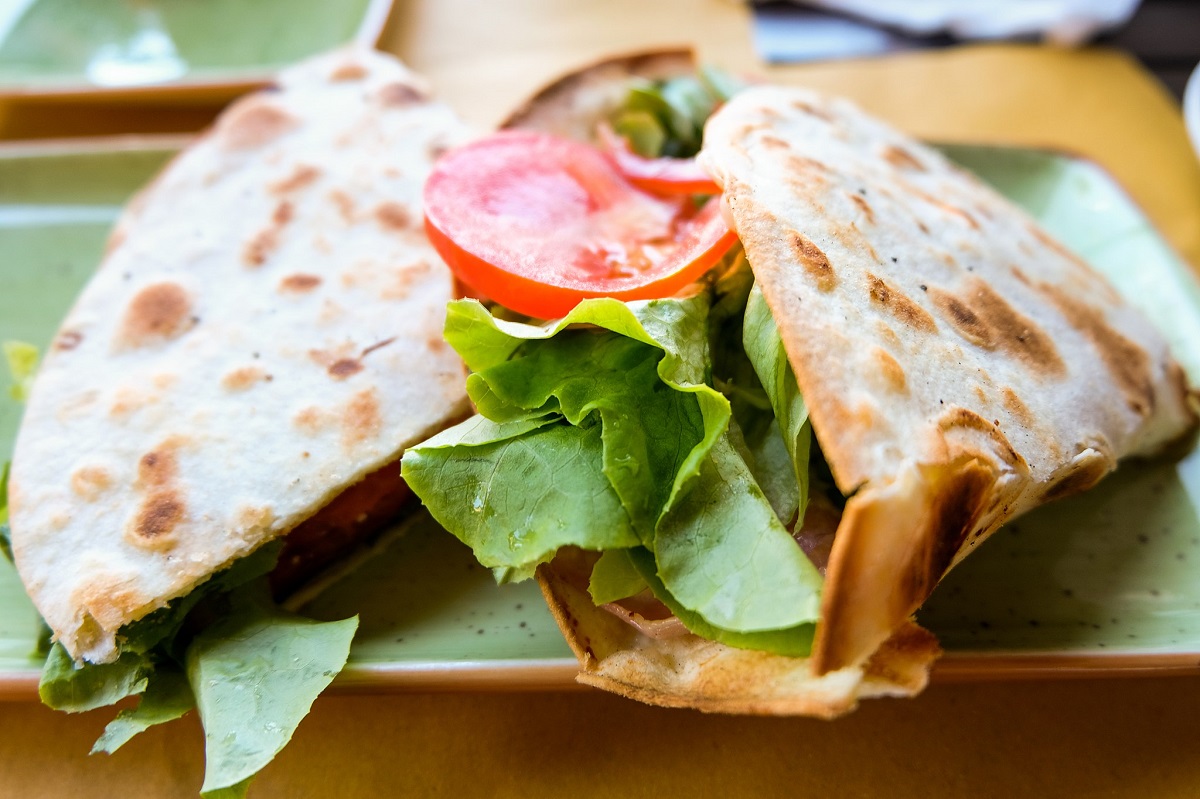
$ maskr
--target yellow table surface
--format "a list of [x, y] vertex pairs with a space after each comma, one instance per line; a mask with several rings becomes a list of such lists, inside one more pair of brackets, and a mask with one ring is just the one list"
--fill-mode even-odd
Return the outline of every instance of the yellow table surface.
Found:
[[[936, 684], [917, 700], [874, 700], [840, 721], [714, 717], [645, 707], [594, 692], [329, 695], [320, 699], [292, 742], [255, 784], [251, 797], [348, 796], [587, 796], [1035, 796], [1192, 797], [1200, 795], [1200, 756], [1197, 752], [1200, 678]], [[937, 140], [992, 142], [1045, 146], [1086, 155], [1111, 170], [1178, 250], [1200, 266], [1200, 168], [1188, 145], [1178, 107], [1162, 87], [1125, 54], [1101, 50], [1067, 51], [1031, 46], [980, 46], [908, 55], [892, 59], [767, 68], [752, 54], [749, 12], [731, 0], [521, 0], [514, 2], [400, 1], [383, 42], [432, 79], [440, 94], [472, 122], [486, 126], [534, 88], [566, 69], [607, 53], [653, 45], [693, 42], [705, 58], [732, 68], [845, 94], [917, 135]], [[195, 718], [151, 730], [112, 756], [85, 756], [110, 713], [68, 717], [27, 702], [0, 704], [0, 796], [190, 796], [202, 781], [202, 739]], [[0, 104], [0, 139], [197, 128], [213, 115], [213, 107], [73, 104]]]

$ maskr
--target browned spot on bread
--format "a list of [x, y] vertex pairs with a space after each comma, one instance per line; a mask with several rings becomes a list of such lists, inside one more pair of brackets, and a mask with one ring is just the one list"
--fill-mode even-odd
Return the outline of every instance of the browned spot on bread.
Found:
[[1044, 375], [1057, 376], [1064, 374], [1066, 367], [1051, 338], [1032, 321], [1017, 311], [984, 281], [972, 280], [961, 297], [936, 289], [928, 290], [935, 306], [962, 337], [982, 348], [990, 350], [1001, 349], [1018, 360], [1030, 371]]
[[1151, 359], [1145, 350], [1108, 325], [1102, 311], [1076, 299], [1066, 292], [1050, 284], [1041, 284], [1039, 288], [1055, 305], [1070, 324], [1078, 330], [1090, 341], [1119, 387], [1123, 391], [1128, 407], [1141, 416], [1149, 415], [1155, 406], [1155, 396], [1151, 371]]
[[138, 476], [135, 484], [139, 487], [164, 487], [176, 480], [178, 476], [178, 464], [172, 446], [167, 445], [158, 447], [142, 456], [138, 464]]
[[137, 390], [127, 386], [123, 386], [116, 389], [113, 402], [109, 410], [110, 415], [119, 419], [127, 416], [153, 403], [157, 398], [147, 392]]
[[278, 244], [278, 232], [274, 227], [258, 232], [247, 244], [243, 251], [243, 260], [248, 266], [259, 267], [265, 263], [268, 257]]
[[819, 173], [823, 175], [829, 173], [829, 168], [822, 162], [809, 157], [792, 154], [787, 156], [787, 171], [790, 173]]
[[159, 543], [173, 531], [184, 518], [185, 506], [180, 494], [172, 489], [160, 489], [150, 493], [140, 507], [134, 520], [132, 531], [135, 543]]
[[886, 309], [897, 319], [912, 328], [925, 332], [935, 332], [937, 327], [933, 317], [916, 302], [896, 288], [873, 274], [866, 273], [868, 292], [872, 303]]
[[903, 345], [897, 333], [885, 322], [880, 319], [877, 323], [876, 328], [881, 339], [895, 349], [898, 349]]
[[1065, 366], [1051, 338], [1028, 318], [1018, 312], [986, 283], [982, 281], [974, 281], [970, 287], [975, 306], [995, 333], [997, 345], [1015, 356], [1031, 369], [1054, 375], [1065, 373]]
[[114, 484], [114, 476], [101, 466], [82, 466], [74, 471], [69, 479], [73, 492], [87, 501], [94, 501]]
[[1112, 469], [1115, 464], [1097, 453], [1094, 457], [1087, 457], [1071, 463], [1061, 472], [1051, 477], [1050, 483], [1041, 497], [1047, 502], [1080, 493], [1095, 486]]
[[289, 176], [270, 185], [270, 191], [277, 194], [287, 194], [301, 189], [315, 181], [320, 175], [320, 170], [314, 166], [302, 164], [298, 164]]
[[796, 100], [791, 104], [794, 109], [808, 115], [813, 116], [828, 122], [832, 122], [833, 118], [825, 111], [802, 100]]
[[298, 273], [285, 277], [280, 284], [280, 291], [287, 293], [307, 293], [313, 290], [323, 282], [320, 276], [309, 274]]
[[382, 423], [379, 401], [375, 389], [366, 389], [355, 394], [346, 405], [342, 420], [343, 430], [343, 443], [346, 448], [351, 448], [377, 435]]
[[903, 368], [893, 356], [881, 348], [876, 348], [873, 353], [880, 372], [884, 377], [889, 387], [894, 391], [900, 393], [906, 392], [907, 388], [906, 376]]
[[977, 399], [981, 404], [986, 405], [988, 401], [987, 395], [981, 386], [975, 384], [973, 391]]
[[1021, 471], [1025, 470], [1025, 461], [995, 424], [969, 409], [955, 406], [947, 410], [937, 421], [938, 428], [945, 434], [950, 433], [956, 429], [960, 429], [981, 434], [993, 444], [992, 451], [1010, 466]]
[[345, 192], [336, 188], [329, 193], [329, 197], [336, 207], [343, 220], [349, 223], [354, 222], [355, 208], [355, 204], [353, 198]]
[[991, 331], [971, 308], [954, 295], [936, 288], [930, 288], [928, 292], [936, 308], [958, 333], [972, 343], [987, 349], [992, 349], [995, 345], [991, 338]]
[[400, 82], [394, 82], [382, 86], [378, 91], [376, 96], [381, 103], [386, 106], [406, 106], [424, 100], [425, 96], [423, 92], [408, 84]]
[[768, 149], [786, 150], [790, 147], [789, 143], [783, 139], [773, 134], [763, 134], [759, 140], [764, 147]]
[[281, 201], [273, 211], [271, 220], [268, 226], [253, 237], [247, 244], [243, 251], [243, 259], [246, 264], [253, 267], [258, 267], [263, 265], [278, 245], [281, 231], [292, 219], [294, 215], [294, 208], [291, 202]]
[[363, 365], [360, 360], [349, 358], [344, 358], [336, 361], [329, 366], [327, 370], [330, 375], [336, 379], [343, 380], [363, 370]]
[[179, 336], [196, 323], [191, 314], [191, 297], [181, 285], [171, 282], [163, 282], [146, 286], [134, 296], [126, 311], [119, 336], [122, 343], [131, 346], [140, 346], [156, 341], [168, 340]]
[[970, 460], [963, 468], [948, 472], [932, 497], [933, 503], [930, 512], [932, 534], [928, 539], [927, 561], [919, 571], [909, 577], [920, 583], [910, 596], [926, 597], [949, 566], [955, 555], [982, 515], [987, 505], [987, 498], [996, 478], [993, 471], [977, 460]]
[[442, 338], [435, 336], [431, 336], [426, 339], [426, 348], [433, 353], [439, 353], [445, 350], [448, 346]]
[[251, 365], [237, 368], [223, 376], [221, 383], [226, 390], [233, 391], [244, 391], [260, 381], [270, 380], [270, 376], [260, 367]]
[[275, 512], [269, 507], [240, 507], [237, 511], [235, 516], [237, 529], [244, 531], [269, 529], [275, 520]]
[[837, 284], [837, 277], [826, 255], [810, 240], [798, 232], [792, 231], [790, 235], [790, 242], [795, 258], [815, 282], [819, 290], [826, 292], [833, 290]]
[[221, 143], [228, 149], [247, 149], [260, 147], [280, 137], [299, 124], [299, 120], [272, 102], [260, 96], [254, 96], [234, 105], [224, 116], [217, 126], [217, 135]]
[[900, 686], [914, 693], [922, 689], [927, 682], [927, 670], [921, 667], [914, 668], [912, 664], [923, 664], [930, 658], [940, 655], [941, 649], [934, 634], [911, 622], [905, 624], [890, 637], [870, 658], [864, 666], [864, 675]]
[[328, 370], [336, 363], [344, 359], [354, 359], [357, 349], [351, 342], [347, 341], [328, 349], [312, 349], [307, 353], [312, 361]]
[[300, 410], [293, 418], [293, 424], [303, 432], [309, 435], [314, 435], [321, 431], [325, 426], [326, 422], [326, 417], [324, 413], [320, 408], [314, 406], [310, 406]]
[[1020, 268], [1014, 265], [1010, 265], [1010, 271], [1015, 279], [1026, 286], [1032, 287], [1032, 283], [1028, 277]]
[[865, 198], [858, 194], [848, 192], [847, 195], [851, 200], [859, 209], [865, 217], [868, 223], [874, 223], [874, 212]]
[[404, 230], [412, 227], [413, 220], [408, 208], [396, 202], [383, 202], [375, 208], [374, 214], [379, 223], [386, 228], [394, 230]]
[[357, 62], [348, 61], [340, 64], [334, 68], [330, 75], [330, 80], [334, 82], [355, 81], [360, 80], [367, 77], [368, 73], [367, 69]]
[[1035, 421], [1029, 409], [1011, 387], [1004, 387], [1001, 392], [1002, 403], [1007, 411], [1021, 424], [1028, 427], [1032, 427]]
[[82, 341], [84, 337], [82, 333], [72, 330], [67, 330], [60, 333], [56, 338], [54, 344], [54, 348], [59, 351], [67, 351], [74, 350]]
[[890, 145], [883, 151], [883, 156], [886, 161], [893, 166], [899, 169], [922, 171], [925, 169], [921, 162], [905, 149], [895, 145]]
[[288, 201], [281, 201], [277, 206], [272, 216], [272, 220], [275, 225], [281, 227], [290, 222], [294, 215], [294, 207], [292, 203]]

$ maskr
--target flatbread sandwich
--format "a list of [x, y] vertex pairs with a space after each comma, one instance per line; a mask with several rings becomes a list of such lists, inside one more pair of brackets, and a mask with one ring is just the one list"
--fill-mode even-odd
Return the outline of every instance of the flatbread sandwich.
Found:
[[40, 688], [44, 702], [70, 711], [85, 710], [141, 693], [141, 705], [121, 712], [96, 747], [110, 752], [143, 727], [199, 707], [209, 755], [204, 791], [238, 788], [283, 746], [315, 697], [344, 666], [357, 621], [317, 622], [285, 612], [278, 606], [376, 538], [411, 503], [396, 462], [404, 449], [467, 415], [462, 363], [440, 337], [452, 279], [421, 228], [421, 189], [434, 158], [466, 137], [452, 111], [430, 99], [424, 81], [393, 59], [372, 51], [346, 49], [284, 70], [276, 87], [238, 100], [131, 202], [113, 231], [102, 264], [61, 325], [34, 382], [17, 440], [7, 493], [12, 554], [22, 580], [54, 638]]
[[1044, 232], [1031, 218], [934, 150], [841, 100], [796, 87], [740, 86], [715, 72], [695, 72], [682, 52], [614, 60], [554, 83], [510, 120], [510, 129], [442, 157], [426, 185], [426, 228], [458, 277], [489, 304], [464, 299], [450, 305], [445, 334], [473, 372], [466, 386], [479, 415], [405, 454], [404, 477], [437, 518], [503, 580], [536, 575], [589, 683], [647, 702], [729, 712], [839, 715], [867, 695], [913, 695], [925, 685], [938, 643], [911, 618], [944, 574], [1006, 521], [1033, 507], [1092, 487], [1125, 456], [1155, 456], [1189, 443], [1198, 423], [1185, 375], [1157, 331], [1096, 272]]

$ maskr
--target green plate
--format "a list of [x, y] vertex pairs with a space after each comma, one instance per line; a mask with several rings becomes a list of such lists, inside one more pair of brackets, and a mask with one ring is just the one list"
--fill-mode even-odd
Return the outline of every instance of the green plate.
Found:
[[153, 88], [177, 93], [182, 90], [265, 82], [279, 67], [355, 40], [374, 45], [386, 19], [391, 0], [0, 0], [0, 93], [39, 94], [71, 94]]
[[[919, 615], [948, 650], [936, 673], [942, 677], [1197, 670], [1200, 659], [1200, 462], [1195, 453], [1179, 464], [1128, 463], [1092, 492], [1041, 509], [1003, 528], [946, 579]], [[533, 584], [497, 587], [464, 547], [426, 518], [415, 521], [394, 544], [308, 606], [308, 614], [331, 619], [359, 612], [362, 628], [340, 684], [400, 687], [561, 687], [569, 684], [576, 665]], [[164, 163], [180, 142], [142, 139], [3, 149], [0, 158], [0, 339], [20, 339], [44, 346], [97, 261], [108, 229], [126, 198]], [[1109, 276], [1124, 293], [1158, 320], [1191, 374], [1200, 376], [1200, 292], [1191, 274], [1112, 179], [1093, 163], [1045, 152], [956, 146], [946, 152], [1033, 213], [1054, 233]], [[40, 665], [31, 653], [37, 632], [37, 618], [8, 563], [0, 563], [0, 694], [29, 696]], [[0, 391], [0, 452], [9, 452], [21, 409]]]

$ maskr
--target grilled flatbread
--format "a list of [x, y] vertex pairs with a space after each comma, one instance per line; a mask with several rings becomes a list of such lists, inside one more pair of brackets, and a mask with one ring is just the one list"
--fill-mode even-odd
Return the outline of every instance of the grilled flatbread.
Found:
[[[933, 637], [910, 620], [944, 574], [1005, 521], [1042, 503], [1088, 489], [1114, 468], [1120, 457], [1154, 455], [1192, 439], [1198, 423], [1185, 377], [1159, 333], [1096, 272], [1054, 240], [1022, 211], [932, 150], [844, 102], [799, 89], [757, 87], [737, 95], [707, 123], [700, 161], [723, 188], [728, 219], [743, 243], [753, 274], [771, 309], [837, 488], [850, 498], [833, 537], [813, 655], [800, 659], [740, 650], [677, 631], [654, 632], [593, 604], [586, 589], [590, 563], [567, 551], [537, 570], [544, 594], [582, 666], [579, 681], [653, 704], [729, 712], [833, 716], [850, 710], [864, 696], [917, 694], [940, 650]], [[686, 54], [618, 58], [552, 84], [508, 123], [585, 139], [619, 103], [614, 85], [641, 76], [630, 65], [651, 61], [685, 73]], [[565, 122], [576, 112], [584, 123]]]
[[742, 92], [708, 122], [701, 161], [724, 189], [724, 202], [773, 315], [809, 410], [813, 428], [841, 492], [850, 497], [831, 554], [814, 657], [817, 674], [862, 662], [926, 599], [944, 573], [1008, 519], [1042, 503], [1088, 489], [1114, 468], [1120, 457], [1153, 455], [1196, 430], [1184, 374], [1159, 333], [1098, 273], [1051, 238], [1025, 213], [937, 153], [844, 102], [799, 89], [760, 87]]
[[434, 157], [466, 136], [451, 110], [430, 100], [424, 82], [388, 56], [345, 50], [282, 72], [277, 88], [235, 102], [209, 131], [177, 157], [130, 205], [114, 229], [103, 263], [63, 323], [36, 380], [17, 442], [10, 483], [12, 543], [19, 575], [57, 639], [76, 660], [106, 662], [118, 657], [117, 631], [188, 591], [230, 563], [296, 528], [356, 483], [397, 459], [402, 450], [467, 412], [461, 361], [441, 340], [445, 304], [452, 296], [451, 277], [422, 233], [421, 188]]

